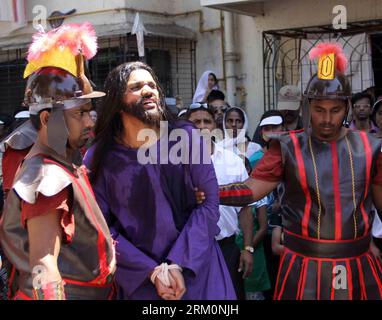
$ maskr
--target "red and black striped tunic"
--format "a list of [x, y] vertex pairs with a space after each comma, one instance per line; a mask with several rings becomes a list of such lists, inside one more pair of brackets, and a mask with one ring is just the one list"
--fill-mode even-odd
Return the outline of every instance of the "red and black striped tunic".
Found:
[[283, 181], [285, 185], [285, 192], [282, 199], [283, 225], [285, 232], [285, 251], [281, 259], [274, 299], [382, 299], [382, 267], [369, 250], [371, 226], [375, 213], [372, 209], [371, 184], [382, 184], [382, 168], [381, 141], [366, 133], [355, 131], [347, 131], [343, 137], [331, 142], [323, 142], [307, 135], [304, 131], [300, 130], [279, 135], [278, 141], [259, 163], [252, 175], [256, 179], [268, 181]]

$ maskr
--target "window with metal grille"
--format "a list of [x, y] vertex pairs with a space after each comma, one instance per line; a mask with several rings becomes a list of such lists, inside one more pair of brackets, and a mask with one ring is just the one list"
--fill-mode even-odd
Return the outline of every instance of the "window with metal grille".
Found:
[[338, 42], [342, 45], [349, 60], [349, 67], [346, 74], [352, 86], [353, 93], [368, 89], [376, 97], [382, 94], [382, 78], [379, 71], [382, 67], [382, 20], [371, 20], [367, 21], [348, 23], [348, 28], [344, 30], [334, 30], [332, 25], [267, 31], [263, 33], [263, 52], [264, 110], [275, 109], [277, 104], [277, 94], [280, 88], [285, 85], [298, 85], [303, 93], [308, 81], [315, 71], [315, 63], [308, 59], [309, 51], [318, 43], [322, 41], [329, 41]]
[[2, 121], [12, 119], [14, 114], [15, 110], [21, 108], [23, 100], [26, 81], [23, 77], [23, 73], [26, 65], [25, 59], [16, 59], [3, 62], [0, 62], [0, 118]]
[[[108, 74], [112, 69], [125, 62], [136, 61], [140, 60], [137, 49], [134, 43], [134, 37], [124, 36], [117, 39], [101, 39], [102, 44], [104, 47], [98, 50], [97, 54], [89, 63], [89, 67], [92, 81], [101, 89]], [[157, 76], [166, 96], [171, 96], [173, 91], [172, 87], [171, 66], [171, 59], [170, 52], [167, 50], [154, 49], [146, 48], [145, 53], [147, 64], [151, 66]]]
[[170, 52], [166, 50], [159, 50], [153, 49], [155, 50], [147, 50], [148, 52], [147, 58], [147, 62], [153, 69], [158, 78], [159, 81], [164, 91], [165, 96], [172, 97], [173, 93], [171, 73], [171, 61]]
[[[178, 96], [182, 98], [185, 105], [187, 105], [191, 102], [195, 85], [195, 42], [184, 39], [171, 39], [160, 37], [145, 37], [146, 53], [146, 62], [153, 68], [167, 97]], [[111, 70], [124, 62], [135, 61], [139, 59], [135, 36], [129, 35], [123, 35], [111, 37], [99, 37], [98, 42], [99, 48], [96, 56], [88, 62], [88, 70], [92, 81], [96, 86], [98, 90], [103, 90], [104, 81]], [[15, 50], [0, 51], [0, 118], [2, 114], [8, 115], [11, 119], [15, 111], [22, 105], [26, 83], [22, 76], [27, 62], [25, 58], [26, 49], [17, 49]]]

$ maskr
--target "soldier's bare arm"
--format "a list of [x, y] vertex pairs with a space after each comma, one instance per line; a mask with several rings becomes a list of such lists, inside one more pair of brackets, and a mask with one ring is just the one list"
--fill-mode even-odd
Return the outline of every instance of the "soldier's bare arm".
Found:
[[30, 265], [34, 281], [33, 285], [36, 290], [37, 295], [39, 295], [39, 291], [43, 296], [37, 296], [36, 299], [60, 299], [60, 295], [63, 295], [62, 279], [58, 268], [57, 261], [61, 245], [62, 233], [62, 229], [60, 225], [60, 214], [55, 210], [51, 210], [53, 211], [27, 220], [28, 235], [29, 239]]

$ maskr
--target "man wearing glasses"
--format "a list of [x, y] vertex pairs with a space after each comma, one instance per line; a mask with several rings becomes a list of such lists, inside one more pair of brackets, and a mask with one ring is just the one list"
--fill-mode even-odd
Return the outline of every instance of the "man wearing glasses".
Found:
[[375, 133], [378, 132], [378, 129], [371, 120], [370, 118], [372, 111], [372, 96], [365, 92], [361, 92], [354, 95], [352, 99], [352, 109], [353, 119], [349, 125], [349, 129], [363, 131], [371, 133]]

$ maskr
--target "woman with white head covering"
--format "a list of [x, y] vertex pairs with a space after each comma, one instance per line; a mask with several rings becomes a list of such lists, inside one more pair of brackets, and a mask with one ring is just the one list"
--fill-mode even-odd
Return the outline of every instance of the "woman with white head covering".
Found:
[[224, 147], [229, 149], [240, 156], [248, 158], [252, 157], [250, 156], [259, 150], [261, 150], [261, 146], [257, 143], [251, 142], [247, 135], [248, 125], [248, 120], [246, 112], [242, 109], [238, 107], [232, 107], [228, 109], [224, 115], [223, 121], [224, 139], [221, 143], [222, 143]]
[[212, 89], [213, 90], [218, 90], [219, 88], [217, 78], [215, 74], [211, 71], [207, 69], [202, 75], [198, 83], [193, 99], [193, 103], [199, 102], [203, 102], [202, 103], [206, 102], [208, 96]]

